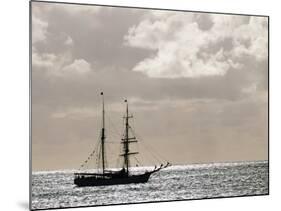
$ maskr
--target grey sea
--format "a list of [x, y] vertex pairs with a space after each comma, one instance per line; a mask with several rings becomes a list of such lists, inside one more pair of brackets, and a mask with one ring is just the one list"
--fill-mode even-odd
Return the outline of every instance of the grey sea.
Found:
[[[140, 184], [119, 185], [94, 187], [76, 187], [73, 183], [73, 171], [69, 170], [42, 172], [33, 172], [32, 177], [32, 209], [40, 209], [87, 206], [147, 202], [158, 201], [180, 200], [238, 196], [257, 195], [263, 195], [268, 194], [268, 161], [255, 161], [253, 162], [220, 163], [173, 166], [156, 173], [152, 175], [148, 183]], [[143, 168], [134, 171], [143, 171], [150, 168]]]

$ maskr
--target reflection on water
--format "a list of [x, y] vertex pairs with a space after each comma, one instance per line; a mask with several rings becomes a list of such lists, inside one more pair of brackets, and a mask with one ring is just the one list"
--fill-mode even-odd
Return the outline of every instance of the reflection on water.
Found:
[[73, 183], [73, 172], [69, 171], [41, 172], [32, 173], [32, 209], [38, 209], [68, 207], [113, 204], [155, 201], [193, 199], [221, 197], [249, 195], [255, 195], [268, 194], [268, 161], [259, 161], [257, 162], [224, 163], [212, 164], [206, 164], [182, 166], [173, 166], [152, 175], [148, 183], [140, 184], [117, 185], [111, 186], [87, 187], [78, 188]]

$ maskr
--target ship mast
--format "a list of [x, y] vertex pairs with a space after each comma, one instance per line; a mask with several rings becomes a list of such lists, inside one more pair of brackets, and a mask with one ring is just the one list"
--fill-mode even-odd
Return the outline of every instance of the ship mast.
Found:
[[104, 147], [105, 143], [105, 114], [104, 103], [104, 99], [103, 92], [101, 92], [102, 98], [102, 123], [101, 144], [102, 160], [102, 172], [104, 175], [105, 171], [105, 145]]
[[129, 137], [129, 127], [130, 129], [129, 123], [129, 119], [134, 117], [131, 115], [129, 115], [128, 105], [128, 101], [126, 100], [125, 99], [126, 107], [126, 114], [124, 118], [125, 118], [125, 131], [124, 138], [122, 140], [124, 153], [120, 155], [124, 157], [124, 167], [127, 174], [129, 174], [129, 168], [130, 164], [129, 155], [138, 154], [138, 152], [130, 152], [129, 147], [129, 143], [136, 142], [137, 142], [136, 138], [134, 137]]

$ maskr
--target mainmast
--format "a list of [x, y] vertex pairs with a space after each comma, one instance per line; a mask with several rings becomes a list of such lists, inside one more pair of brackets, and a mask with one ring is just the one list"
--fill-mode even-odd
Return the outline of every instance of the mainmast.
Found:
[[134, 117], [131, 115], [129, 116], [128, 104], [127, 100], [125, 100], [126, 106], [126, 114], [124, 118], [125, 118], [125, 131], [124, 138], [122, 140], [124, 152], [124, 153], [120, 155], [124, 157], [124, 167], [126, 171], [127, 174], [129, 174], [129, 168], [130, 164], [129, 155], [136, 154], [138, 154], [138, 152], [130, 152], [129, 149], [129, 143], [136, 142], [137, 142], [136, 138], [134, 137], [129, 137], [129, 127], [130, 129], [129, 123], [129, 119]]
[[102, 172], [104, 175], [105, 171], [105, 145], [104, 147], [105, 141], [105, 114], [104, 103], [104, 99], [103, 92], [101, 92], [102, 98], [102, 129], [101, 133], [102, 131], [101, 138], [101, 143], [102, 159]]

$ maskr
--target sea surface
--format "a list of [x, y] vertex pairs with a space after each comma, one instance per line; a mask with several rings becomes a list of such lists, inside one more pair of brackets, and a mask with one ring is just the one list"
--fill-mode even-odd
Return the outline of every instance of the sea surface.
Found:
[[[94, 187], [76, 187], [73, 183], [74, 175], [72, 170], [41, 172], [33, 172], [32, 177], [32, 209], [42, 209], [68, 207], [101, 205], [161, 201], [195, 199], [223, 197], [237, 196], [258, 195], [268, 194], [268, 161], [255, 161], [253, 162], [219, 163], [187, 165], [183, 166], [172, 166], [152, 175], [148, 183], [140, 184], [119, 185]], [[142, 167], [140, 170], [133, 170], [143, 172], [147, 168]]]

